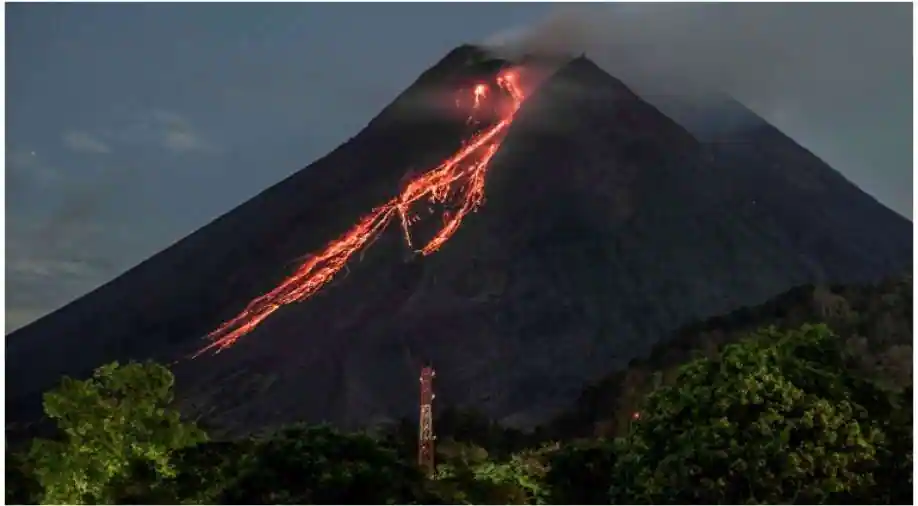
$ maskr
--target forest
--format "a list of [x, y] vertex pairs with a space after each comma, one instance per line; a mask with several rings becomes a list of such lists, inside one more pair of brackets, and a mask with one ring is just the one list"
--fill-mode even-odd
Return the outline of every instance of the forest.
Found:
[[175, 406], [173, 376], [167, 367], [153, 362], [104, 365], [87, 380], [66, 379], [44, 396], [45, 417], [55, 424], [56, 432], [7, 451], [6, 502], [17, 504], [605, 504], [697, 503], [714, 504], [912, 504], [912, 281], [910, 275], [869, 286], [799, 287], [762, 305], [684, 327], [655, 347], [652, 353], [586, 388], [570, 409], [542, 427], [526, 432], [509, 429], [461, 407], [447, 407], [436, 414], [436, 471], [428, 476], [417, 467], [417, 420], [408, 420], [351, 434], [328, 426], [293, 425], [234, 440], [221, 436], [219, 428], [182, 418]]

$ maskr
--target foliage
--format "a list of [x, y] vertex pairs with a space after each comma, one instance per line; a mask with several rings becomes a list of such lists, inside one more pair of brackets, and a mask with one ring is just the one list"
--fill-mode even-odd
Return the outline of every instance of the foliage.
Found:
[[117, 504], [218, 504], [220, 494], [234, 485], [239, 476], [239, 463], [244, 461], [254, 450], [254, 442], [248, 439], [234, 441], [210, 441], [183, 448], [173, 453], [171, 461], [176, 473], [169, 476], [160, 475], [148, 462], [135, 461], [130, 471], [116, 488], [119, 494], [116, 498]]
[[549, 469], [544, 478], [544, 486], [549, 491], [548, 504], [608, 504], [608, 491], [612, 484], [613, 470], [617, 459], [616, 446], [613, 441], [604, 439], [576, 441], [562, 445], [549, 455], [548, 464]]
[[421, 473], [414, 466], [399, 459], [395, 451], [380, 445], [378, 441], [365, 434], [344, 434], [326, 426], [295, 426], [263, 439], [253, 441], [250, 453], [230, 463], [230, 468], [221, 473], [227, 486], [214, 495], [214, 502], [226, 504], [370, 504], [386, 504], [427, 502]]
[[557, 449], [557, 444], [552, 444], [533, 450], [526, 450], [513, 455], [506, 464], [503, 471], [492, 473], [492, 476], [499, 476], [502, 482], [511, 482], [524, 491], [528, 504], [548, 504], [550, 492], [545, 485], [545, 478], [549, 470], [547, 463], [547, 457]]
[[853, 365], [877, 381], [899, 389], [910, 388], [912, 383], [912, 278], [910, 273], [870, 285], [806, 286], [794, 288], [758, 306], [738, 309], [729, 314], [686, 325], [670, 335], [661, 338], [648, 357], [633, 360], [625, 370], [614, 371], [594, 384], [586, 387], [575, 405], [542, 429], [546, 436], [555, 439], [602, 436], [607, 437], [622, 436], [627, 433], [629, 418], [635, 407], [656, 385], [653, 380], [655, 371], [661, 373], [662, 383], [673, 384], [680, 366], [700, 356], [715, 356], [729, 343], [737, 342], [761, 327], [774, 326], [782, 330], [794, 330], [807, 323], [824, 323], [839, 336], [843, 336], [846, 343], [858, 357]]
[[435, 489], [444, 502], [455, 504], [541, 504], [545, 494], [541, 485], [540, 466], [526, 455], [516, 455], [508, 460], [492, 460], [486, 450], [473, 444], [450, 441], [441, 446]]
[[176, 473], [169, 459], [172, 451], [204, 440], [206, 436], [192, 424], [183, 422], [178, 412], [170, 408], [174, 378], [168, 368], [153, 363], [120, 365], [114, 363], [98, 368], [90, 379], [80, 381], [64, 378], [60, 387], [44, 394], [45, 415], [56, 421], [61, 440], [34, 440], [28, 455], [36, 479], [42, 488], [42, 502], [78, 504], [89, 503], [111, 503], [117, 492], [114, 485], [127, 475], [138, 461], [150, 463], [159, 475], [170, 476]]
[[841, 342], [823, 325], [806, 327], [782, 334], [773, 328], [758, 332], [748, 341], [727, 346], [718, 358], [697, 360], [680, 368], [676, 385], [660, 387], [649, 396], [632, 433], [622, 443], [610, 493], [613, 502], [666, 503], [829, 503], [869, 501], [878, 493], [883, 474], [891, 470], [881, 462], [885, 452], [904, 453], [904, 448], [890, 448], [889, 421], [882, 416], [897, 408], [895, 395], [850, 372], [847, 367], [849, 360]]
[[[490, 419], [482, 413], [469, 408], [458, 408], [449, 406], [434, 413], [434, 424], [438, 438], [446, 442], [447, 447], [456, 443], [466, 443], [486, 449], [490, 459], [505, 459], [516, 453], [539, 445], [543, 439], [534, 434], [506, 427]], [[377, 433], [386, 443], [397, 447], [400, 454], [407, 459], [414, 459], [416, 455], [417, 433], [417, 421], [403, 418], [394, 423], [379, 427]]]
[[172, 458], [178, 473], [170, 477], [159, 476], [151, 467], [139, 471], [135, 476], [142, 485], [132, 493], [119, 498], [121, 503], [148, 504], [176, 503], [181, 504], [318, 504], [337, 503], [352, 504], [439, 503], [438, 498], [412, 463], [398, 457], [394, 449], [365, 434], [345, 434], [326, 426], [293, 426], [264, 436], [233, 441], [208, 442], [178, 451]]
[[5, 504], [36, 504], [40, 502], [42, 494], [42, 489], [36, 478], [30, 462], [25, 456], [19, 453], [8, 453], [6, 458], [5, 477]]
[[[173, 378], [167, 368], [153, 364], [108, 365], [86, 381], [64, 380], [61, 387], [45, 395], [45, 409], [60, 431], [54, 440], [35, 440], [28, 454], [7, 453], [7, 503], [232, 504], [236, 503], [313, 504], [552, 504], [665, 503], [912, 503], [911, 277], [865, 288], [798, 289], [760, 307], [746, 309], [682, 329], [671, 342], [658, 346], [647, 361], [638, 361], [587, 390], [576, 410], [532, 434], [506, 428], [471, 410], [448, 408], [437, 413], [437, 474], [429, 480], [416, 468], [416, 420], [403, 420], [373, 436], [365, 433], [343, 433], [326, 426], [293, 426], [263, 436], [228, 441], [208, 441], [197, 425], [183, 423], [171, 408]], [[756, 332], [763, 321], [777, 325]], [[817, 319], [827, 325], [799, 325]]]

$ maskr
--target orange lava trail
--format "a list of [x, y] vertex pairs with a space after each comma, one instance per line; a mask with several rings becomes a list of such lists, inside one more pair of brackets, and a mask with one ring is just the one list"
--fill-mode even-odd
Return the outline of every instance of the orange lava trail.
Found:
[[[293, 274], [271, 291], [252, 300], [242, 312], [209, 334], [210, 343], [198, 352], [195, 357], [211, 349], [220, 351], [233, 345], [237, 340], [250, 332], [283, 305], [306, 300], [331, 281], [345, 266], [354, 254], [362, 250], [386, 228], [397, 213], [408, 246], [413, 247], [410, 231], [411, 224], [418, 220], [409, 213], [412, 205], [425, 198], [432, 203], [446, 203], [451, 195], [457, 195], [461, 202], [456, 211], [445, 214], [442, 227], [426, 245], [416, 251], [422, 255], [429, 255], [440, 249], [458, 230], [465, 216], [477, 209], [484, 200], [485, 177], [489, 165], [524, 98], [515, 71], [505, 71], [497, 77], [497, 84], [509, 94], [512, 100], [509, 112], [499, 122], [476, 135], [458, 151], [439, 165], [409, 182], [398, 196], [369, 213], [343, 235], [331, 242], [321, 251], [302, 263]], [[471, 123], [475, 110], [488, 95], [487, 85], [479, 84], [473, 90], [473, 111], [469, 118]], [[459, 188], [454, 192], [454, 184]]]

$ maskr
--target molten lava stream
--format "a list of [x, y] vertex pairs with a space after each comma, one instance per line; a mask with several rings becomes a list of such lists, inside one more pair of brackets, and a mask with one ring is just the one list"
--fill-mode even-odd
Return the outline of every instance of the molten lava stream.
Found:
[[[465, 216], [479, 207], [484, 199], [485, 178], [489, 165], [524, 98], [515, 71], [505, 71], [498, 76], [496, 84], [510, 95], [512, 102], [510, 110], [499, 122], [475, 135], [458, 151], [439, 165], [411, 180], [397, 196], [365, 216], [347, 232], [327, 245], [323, 250], [302, 263], [294, 273], [269, 292], [252, 300], [240, 314], [223, 324], [207, 336], [212, 342], [194, 356], [215, 348], [218, 352], [233, 345], [237, 340], [250, 332], [283, 305], [304, 301], [315, 294], [341, 271], [354, 254], [360, 251], [375, 239], [398, 213], [406, 242], [412, 247], [410, 227], [417, 219], [410, 216], [411, 206], [424, 198], [433, 203], [446, 203], [450, 196], [457, 194], [461, 200], [456, 211], [445, 215], [442, 226], [430, 241], [416, 252], [426, 256], [438, 251], [458, 230]], [[474, 101], [468, 123], [472, 123], [475, 112], [488, 96], [488, 86], [479, 83], [472, 91]]]

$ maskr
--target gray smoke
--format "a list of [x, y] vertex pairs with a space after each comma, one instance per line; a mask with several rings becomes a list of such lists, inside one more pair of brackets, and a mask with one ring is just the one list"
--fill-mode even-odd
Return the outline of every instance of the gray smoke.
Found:
[[525, 53], [584, 54], [666, 112], [665, 103], [673, 98], [684, 100], [724, 99], [718, 92], [729, 94], [808, 148], [900, 213], [911, 216], [912, 72], [912, 18], [909, 4], [723, 3], [699, 4], [597, 4], [560, 7], [536, 24], [496, 34], [483, 43], [510, 58]]
[[[561, 7], [533, 26], [513, 29], [493, 36], [485, 43], [509, 55], [531, 52], [549, 54], [578, 54], [583, 53], [615, 75], [633, 78], [650, 77], [653, 82], [632, 82], [632, 86], [661, 88], [660, 76], [678, 79], [680, 87], [687, 82], [701, 88], [727, 91], [743, 101], [785, 107], [794, 106], [803, 91], [808, 98], [828, 102], [843, 98], [863, 100], [875, 95], [885, 83], [875, 81], [888, 76], [911, 75], [911, 6], [900, 4], [680, 4], [573, 5]], [[681, 89], [674, 86], [664, 86], [672, 90]]]

